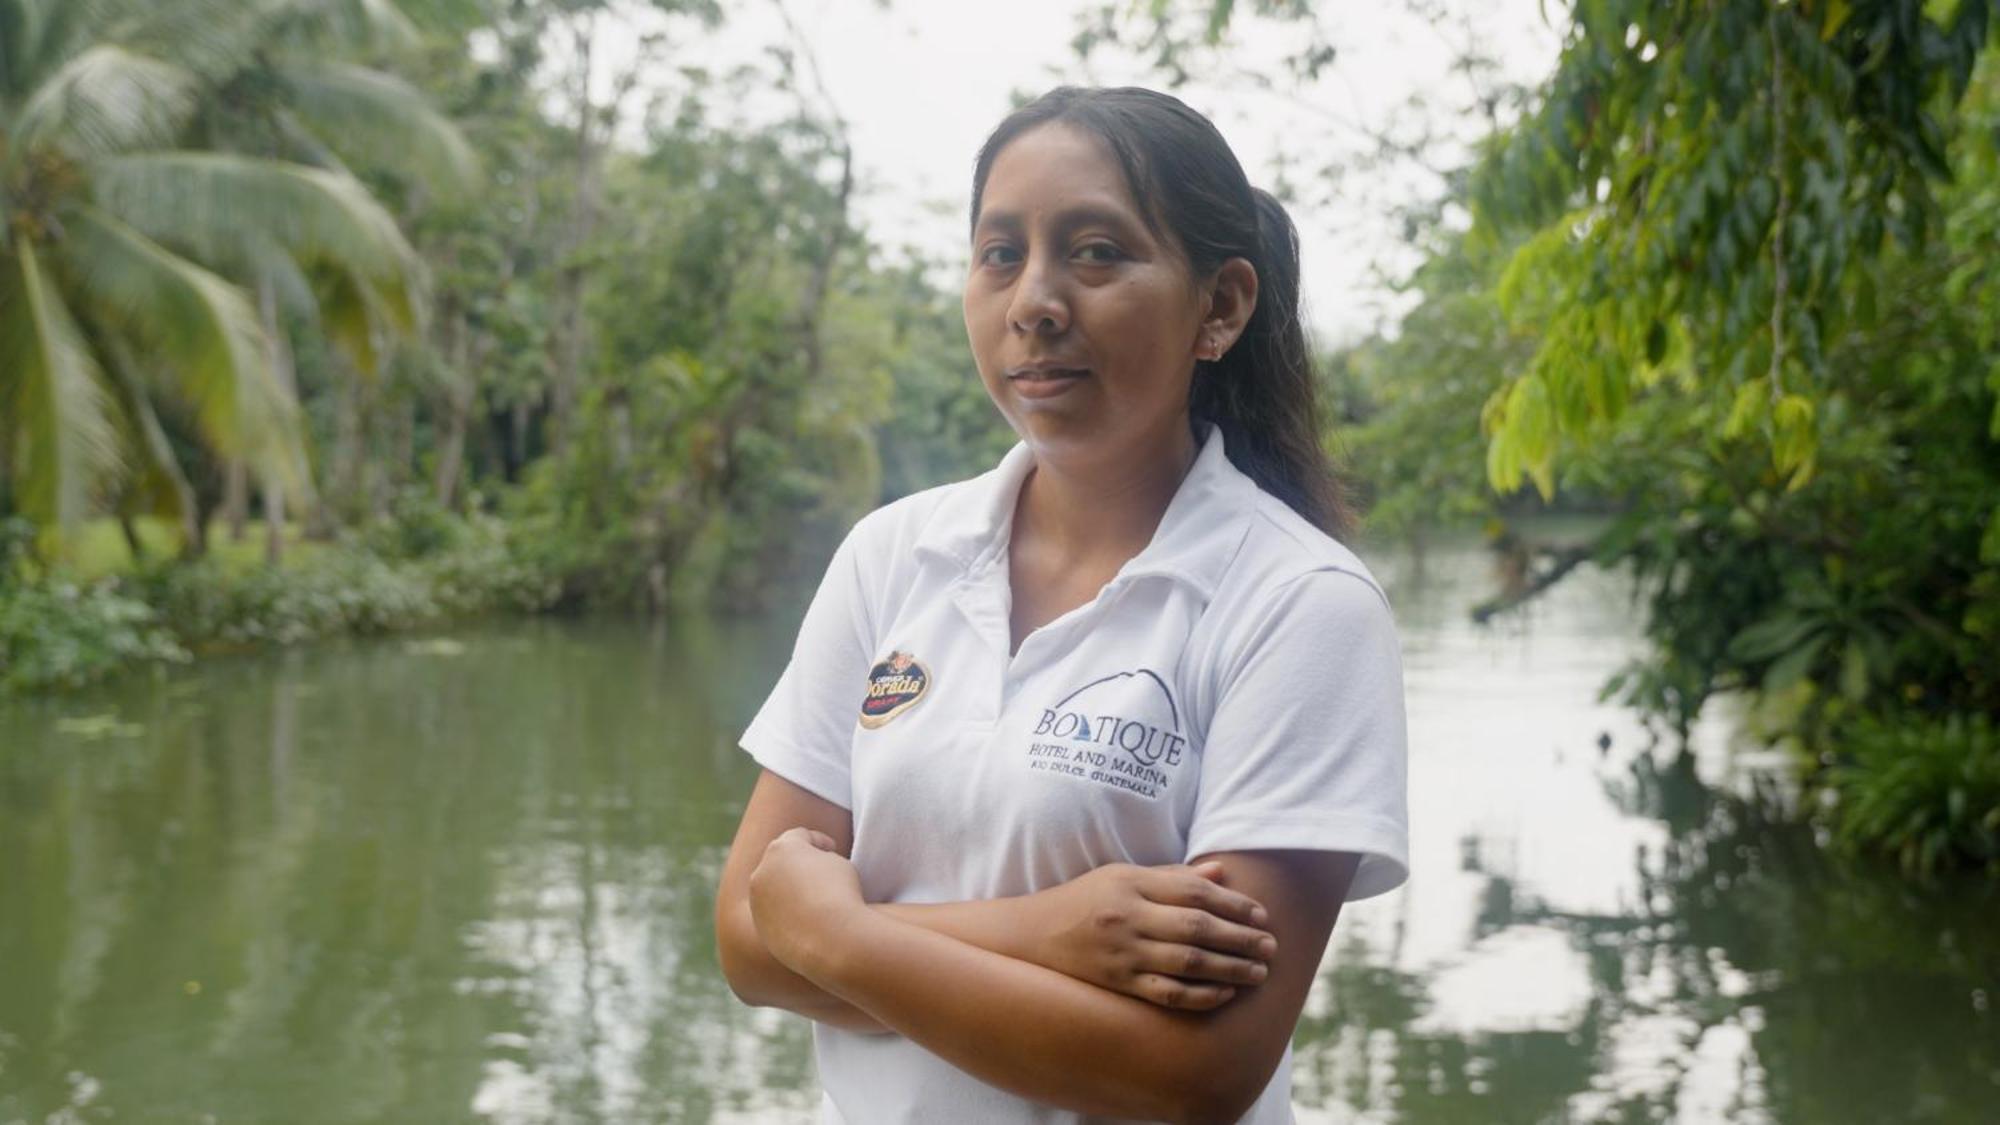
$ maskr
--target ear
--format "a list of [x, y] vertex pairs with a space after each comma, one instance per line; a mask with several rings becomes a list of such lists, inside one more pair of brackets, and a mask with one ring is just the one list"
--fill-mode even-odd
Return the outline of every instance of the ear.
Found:
[[1218, 360], [1242, 335], [1255, 310], [1259, 286], [1255, 268], [1246, 258], [1236, 257], [1224, 262], [1204, 287], [1204, 314], [1192, 349], [1197, 359]]

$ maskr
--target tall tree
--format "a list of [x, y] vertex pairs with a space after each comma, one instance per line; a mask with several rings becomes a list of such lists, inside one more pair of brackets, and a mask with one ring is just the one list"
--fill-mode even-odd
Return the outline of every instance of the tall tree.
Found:
[[1513, 489], [1526, 477], [1551, 494], [1558, 451], [1618, 417], [1635, 396], [1656, 384], [1691, 401], [1715, 400], [1722, 434], [1760, 437], [1793, 488], [1810, 479], [1816, 462], [1815, 415], [1830, 346], [1852, 324], [1873, 319], [1885, 246], [1921, 251], [1939, 222], [1936, 187], [1950, 179], [1946, 143], [1978, 57], [1991, 41], [1991, 0], [1927, 3], [1923, 0], [1728, 0], [1696, 7], [1629, 0], [1578, 0], [1561, 58], [1534, 117], [1502, 137], [1475, 191], [1478, 214], [1487, 226], [1534, 231], [1515, 254], [1500, 293], [1516, 320], [1540, 333], [1539, 351], [1488, 405], [1489, 474], [1496, 488]]
[[[186, 476], [167, 439], [162, 414], [185, 418], [214, 456], [242, 459], [264, 478], [303, 487], [297, 407], [255, 299], [243, 286], [264, 274], [301, 293], [318, 289], [329, 326], [355, 338], [414, 314], [421, 271], [395, 220], [360, 181], [338, 164], [228, 150], [196, 126], [223, 95], [273, 47], [395, 21], [387, 0], [189, 0], [166, 6], [138, 0], [0, 0], [0, 304], [0, 480], [8, 504], [43, 524], [73, 522], [113, 493], [182, 519], [192, 545], [202, 537]], [[294, 143], [306, 145], [313, 130], [393, 113], [400, 100], [373, 75], [324, 64], [292, 73]]]
[[[313, 0], [266, 0], [250, 36], [259, 48], [243, 57], [198, 113], [190, 134], [207, 148], [283, 159], [396, 184], [407, 210], [419, 210], [434, 196], [454, 196], [473, 183], [477, 161], [456, 127], [434, 110], [420, 92], [388, 72], [340, 60], [346, 57], [410, 52], [420, 45], [417, 32], [392, 2], [362, 5], [345, 14]], [[255, 295], [280, 382], [297, 396], [290, 325], [310, 324], [338, 345], [355, 376], [339, 389], [342, 404], [350, 407], [362, 398], [357, 382], [382, 376], [385, 329], [409, 332], [418, 306], [410, 291], [385, 295], [340, 270], [321, 268], [304, 277], [285, 255], [265, 255], [246, 265], [245, 279]], [[286, 492], [274, 478], [262, 482], [268, 558], [275, 562], [283, 544]], [[301, 466], [302, 499], [312, 504], [311, 474]], [[359, 457], [346, 449], [342, 467], [351, 474]]]

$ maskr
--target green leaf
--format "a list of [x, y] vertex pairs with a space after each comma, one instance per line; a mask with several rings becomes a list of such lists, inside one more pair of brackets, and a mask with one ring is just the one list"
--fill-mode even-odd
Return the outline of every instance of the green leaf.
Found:
[[22, 107], [11, 128], [16, 142], [8, 147], [16, 161], [39, 145], [54, 144], [80, 157], [169, 144], [194, 112], [198, 90], [197, 76], [182, 68], [108, 43], [84, 50], [40, 84]]
[[1811, 671], [1814, 663], [1828, 642], [1828, 634], [1819, 631], [1778, 659], [1767, 669], [1762, 688], [1768, 694], [1776, 695], [1784, 693], [1805, 679]]
[[1728, 652], [1733, 658], [1753, 662], [1772, 659], [1797, 647], [1823, 625], [1820, 620], [1789, 610], [1781, 610], [1739, 632], [1729, 643]]
[[391, 172], [416, 171], [437, 188], [461, 191], [472, 186], [478, 173], [478, 161], [456, 126], [433, 110], [420, 92], [388, 74], [358, 66], [323, 63], [288, 63], [279, 68], [277, 78], [287, 94], [290, 108], [304, 124], [313, 128], [316, 140], [349, 161], [358, 160], [374, 168]]
[[223, 456], [245, 458], [268, 477], [287, 478], [299, 455], [294, 402], [277, 380], [261, 323], [242, 291], [214, 274], [175, 254], [102, 212], [85, 207], [71, 223], [71, 257], [81, 281], [128, 330], [148, 344], [153, 355], [179, 376], [163, 389], [190, 406], [206, 440]]
[[39, 523], [74, 523], [87, 513], [96, 483], [119, 459], [100, 368], [32, 238], [15, 238], [9, 258], [0, 258], [0, 446], [8, 455], [6, 470], [20, 510]]
[[189, 247], [205, 261], [239, 257], [246, 233], [261, 233], [301, 259], [337, 262], [374, 277], [412, 269], [415, 256], [392, 216], [350, 175], [292, 163], [233, 154], [179, 151], [112, 157], [97, 165], [94, 187], [99, 203], [129, 225], [163, 244]]
[[1858, 702], [1865, 698], [1869, 683], [1868, 659], [1862, 645], [1851, 639], [1843, 646], [1840, 674], [1840, 689], [1843, 695], [1850, 700]]
[[1205, 41], [1212, 45], [1220, 42], [1230, 24], [1234, 5], [1233, 0], [1211, 0], [1211, 6], [1205, 32]]
[[1787, 393], [1779, 398], [1772, 411], [1774, 465], [1780, 473], [1791, 473], [1800, 468], [1814, 454], [1815, 444], [1813, 428], [1814, 408], [1811, 401], [1797, 394]]
[[1754, 381], [1745, 383], [1737, 388], [1723, 428], [1724, 437], [1730, 439], [1740, 439], [1761, 424], [1769, 400], [1768, 389], [1764, 383]]
[[353, 176], [291, 163], [230, 154], [171, 152], [108, 158], [98, 165], [95, 188], [103, 208], [150, 239], [219, 267], [247, 268], [272, 244], [302, 263], [324, 264], [365, 281], [410, 322], [417, 318], [416, 294], [422, 275], [418, 260], [392, 216]]

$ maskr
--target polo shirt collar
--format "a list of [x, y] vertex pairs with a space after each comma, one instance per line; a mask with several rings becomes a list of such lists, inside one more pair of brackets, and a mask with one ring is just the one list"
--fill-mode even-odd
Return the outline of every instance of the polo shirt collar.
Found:
[[[1175, 494], [1147, 547], [1123, 566], [1113, 582], [1154, 574], [1181, 580], [1210, 596], [1239, 548], [1250, 524], [1258, 486], [1227, 459], [1222, 431], [1212, 422], [1203, 422], [1206, 432], [1197, 457]], [[939, 506], [913, 548], [955, 565], [969, 576], [1001, 561], [1020, 489], [1034, 462], [1027, 443], [1019, 441], [994, 468], [968, 482], [964, 494]]]

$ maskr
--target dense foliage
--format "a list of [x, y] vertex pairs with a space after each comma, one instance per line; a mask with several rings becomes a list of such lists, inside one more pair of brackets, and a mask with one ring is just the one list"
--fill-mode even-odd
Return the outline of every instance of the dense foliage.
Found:
[[182, 518], [195, 541], [201, 532], [177, 430], [208, 456], [247, 465], [274, 491], [308, 491], [296, 402], [277, 320], [287, 314], [316, 316], [326, 337], [366, 357], [383, 335], [408, 328], [415, 316], [420, 267], [396, 220], [341, 161], [347, 153], [421, 152], [456, 171], [470, 165], [455, 132], [407, 85], [378, 70], [328, 61], [330, 55], [414, 34], [391, 4], [266, 0], [256, 3], [8, 0], [0, 5], [0, 330], [0, 505], [46, 523], [71, 523], [102, 507]]
[[[1613, 676], [1605, 689], [1684, 733], [1716, 692], [1753, 692], [1755, 731], [1793, 746], [1829, 793], [1836, 839], [1885, 846], [1912, 868], [1994, 863], [2000, 796], [1994, 785], [1991, 716], [2000, 713], [2000, 70], [1988, 53], [1997, 29], [1986, 0], [1667, 4], [1639, 0], [1575, 0], [1553, 75], [1517, 96], [1519, 120], [1498, 125], [1419, 230], [1429, 257], [1410, 280], [1421, 301], [1394, 334], [1353, 347], [1338, 364], [1363, 390], [1365, 423], [1345, 439], [1373, 494], [1373, 529], [1404, 533], [1444, 519], [1505, 520], [1526, 499], [1610, 509], [1612, 516], [1589, 542], [1535, 553], [1515, 602], [1589, 561], [1635, 574], [1652, 651]], [[1143, 40], [1168, 53], [1217, 48], [1218, 35], [1189, 14], [1205, 10], [1228, 27], [1233, 5], [1160, 4], [1142, 14]], [[1313, 5], [1258, 4], [1258, 16], [1309, 20]]]
[[[1009, 439], [972, 375], [956, 304], [935, 282], [936, 263], [886, 260], [854, 218], [855, 173], [844, 121], [819, 87], [806, 44], [774, 43], [762, 63], [724, 72], [702, 66], [701, 49], [723, 17], [712, 3], [602, 0], [260, 0], [250, 3], [0, 0], [0, 210], [7, 218], [1, 249], [0, 516], [20, 514], [42, 529], [0, 569], [0, 594], [67, 578], [91, 518], [116, 517], [173, 633], [195, 644], [256, 634], [288, 640], [372, 622], [432, 620], [420, 596], [393, 596], [409, 557], [424, 541], [505, 517], [485, 541], [548, 596], [497, 599], [563, 606], [688, 600], [756, 607], [812, 570], [844, 526], [879, 499], [983, 468]], [[266, 576], [239, 576], [239, 567], [146, 563], [151, 516], [178, 523], [176, 555], [200, 560], [214, 524], [237, 540], [261, 516], [274, 563], [298, 530], [338, 548]], [[341, 579], [381, 595], [379, 611], [333, 606]], [[605, 48], [637, 34], [636, 53]]]

